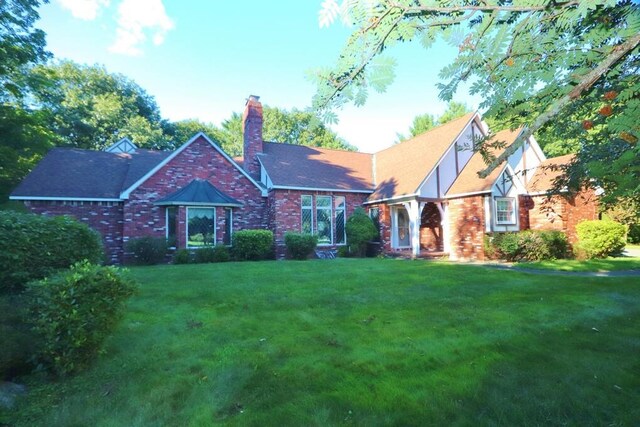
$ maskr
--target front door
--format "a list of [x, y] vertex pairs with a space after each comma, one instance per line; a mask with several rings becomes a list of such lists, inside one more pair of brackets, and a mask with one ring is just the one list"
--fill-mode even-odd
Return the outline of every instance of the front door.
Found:
[[397, 210], [397, 239], [398, 247], [410, 247], [410, 223], [409, 216], [407, 210], [403, 207], [399, 207]]

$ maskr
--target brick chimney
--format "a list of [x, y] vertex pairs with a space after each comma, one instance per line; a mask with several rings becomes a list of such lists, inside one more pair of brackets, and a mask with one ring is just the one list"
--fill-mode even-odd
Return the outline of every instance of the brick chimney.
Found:
[[262, 105], [259, 101], [259, 96], [251, 95], [247, 100], [242, 120], [243, 128], [243, 166], [246, 172], [256, 180], [260, 180], [260, 165], [256, 156], [263, 152], [263, 139], [262, 135], [263, 123], [263, 114]]

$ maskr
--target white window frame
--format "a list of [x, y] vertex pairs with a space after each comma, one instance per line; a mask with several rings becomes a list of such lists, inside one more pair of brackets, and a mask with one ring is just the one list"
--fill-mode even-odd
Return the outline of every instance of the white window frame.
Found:
[[[408, 210], [401, 206], [397, 206], [393, 208], [393, 222], [392, 226], [393, 234], [393, 238], [392, 240], [394, 245], [393, 247], [397, 249], [404, 249], [411, 248], [411, 221]], [[407, 231], [409, 235], [409, 245], [400, 245], [399, 226], [399, 213], [402, 208], [407, 214], [409, 222], [408, 229]]]
[[214, 232], [212, 246], [215, 246], [217, 242], [217, 214], [215, 206], [193, 206], [191, 207], [186, 207], [185, 235], [186, 241], [184, 246], [188, 249], [199, 249], [206, 246], [189, 246], [189, 209], [206, 209], [213, 210], [213, 214]]
[[[316, 225], [315, 234], [318, 235], [317, 224], [318, 223], [317, 216], [318, 210], [323, 210], [329, 212], [329, 221], [330, 241], [327, 243], [318, 243], [318, 246], [330, 246], [334, 245], [334, 232], [333, 203], [333, 197], [329, 195], [316, 195], [315, 200]], [[329, 204], [328, 208], [326, 207], [322, 207], [318, 208], [318, 202], [317, 204], [319, 198], [325, 199], [329, 198]]]
[[[300, 226], [300, 232], [305, 234], [305, 230], [303, 228], [303, 210], [310, 210], [310, 220], [311, 218], [310, 230], [312, 235], [315, 234], [314, 219], [314, 199], [312, 195], [301, 195], [300, 202], [301, 209], [300, 210], [301, 215], [300, 218], [301, 221]], [[303, 203], [303, 198], [307, 197], [311, 200], [310, 205], [306, 206]]]
[[[336, 246], [344, 246], [347, 244], [346, 225], [346, 196], [333, 196], [332, 205], [334, 211], [333, 214], [333, 223], [332, 227], [336, 227], [335, 235], [332, 240]], [[338, 212], [343, 212], [343, 243], [337, 243], [337, 218]], [[340, 199], [342, 199], [342, 208], [336, 208], [336, 202]]]
[[175, 209], [176, 216], [175, 214], [175, 216], [176, 224], [174, 224], [175, 228], [175, 235], [176, 241], [174, 246], [170, 247], [171, 249], [175, 249], [177, 246], [178, 229], [177, 225], [178, 219], [178, 213], [179, 211], [178, 206], [167, 206], [165, 209], [165, 238], [168, 242], [169, 240], [169, 210], [171, 209]]
[[[517, 214], [516, 197], [495, 197], [494, 202], [495, 223], [498, 225], [517, 225]], [[504, 221], [499, 220], [498, 208], [499, 202], [503, 202], [505, 201], [511, 204], [512, 212], [512, 217], [510, 220]]]

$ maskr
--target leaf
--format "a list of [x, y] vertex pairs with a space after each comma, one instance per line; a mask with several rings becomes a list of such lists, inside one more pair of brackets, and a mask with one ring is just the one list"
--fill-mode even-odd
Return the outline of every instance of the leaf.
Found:
[[322, 4], [319, 13], [319, 27], [322, 28], [330, 26], [334, 21], [337, 16], [340, 12], [340, 8], [335, 0], [325, 0]]

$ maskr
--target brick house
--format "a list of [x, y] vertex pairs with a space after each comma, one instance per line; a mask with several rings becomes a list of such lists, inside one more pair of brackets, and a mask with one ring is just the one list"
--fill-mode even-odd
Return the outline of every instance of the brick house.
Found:
[[[267, 142], [262, 139], [262, 107], [257, 97], [251, 96], [247, 102], [243, 116], [244, 157], [233, 160], [211, 139], [200, 132], [172, 153], [140, 149], [125, 139], [102, 151], [61, 148], [53, 148], [12, 193], [11, 200], [22, 200], [32, 212], [47, 215], [71, 215], [101, 232], [112, 263], [123, 262], [125, 241], [144, 236], [164, 237], [176, 248], [196, 248], [209, 244], [230, 244], [235, 230], [260, 228], [273, 230], [278, 257], [285, 256], [284, 235], [287, 231], [317, 233], [320, 247], [331, 249], [346, 244], [345, 221], [358, 206], [364, 207], [380, 227], [381, 248], [387, 252], [406, 252], [415, 256], [425, 251], [448, 253], [452, 259], [483, 259], [483, 236], [487, 233], [528, 229], [553, 229], [565, 231], [572, 240], [578, 220], [597, 218], [595, 195], [587, 190], [573, 197], [547, 196], [554, 180], [570, 157], [546, 158], [533, 138], [483, 180], [476, 173], [485, 167], [480, 153], [472, 151], [473, 141], [487, 135], [488, 129], [477, 113], [470, 113], [409, 140], [372, 154]], [[499, 132], [492, 138], [510, 144], [519, 135], [520, 130]]]

